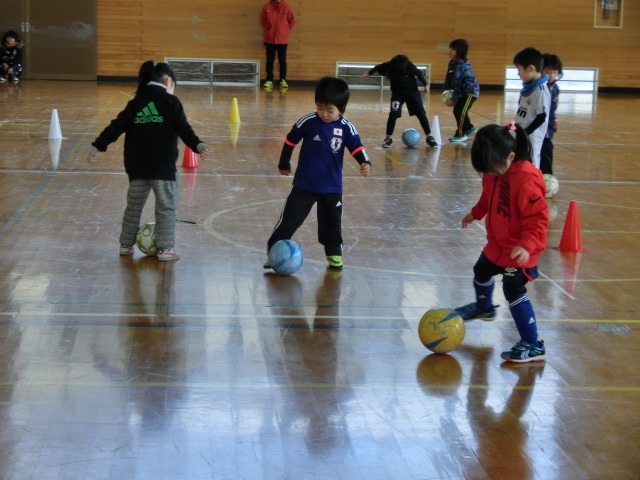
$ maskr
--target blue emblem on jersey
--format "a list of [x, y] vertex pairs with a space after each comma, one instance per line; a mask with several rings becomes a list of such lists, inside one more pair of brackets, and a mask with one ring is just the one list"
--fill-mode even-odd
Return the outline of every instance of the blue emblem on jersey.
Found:
[[333, 137], [331, 141], [331, 145], [333, 150], [335, 151], [339, 151], [342, 145], [342, 140], [341, 138]]

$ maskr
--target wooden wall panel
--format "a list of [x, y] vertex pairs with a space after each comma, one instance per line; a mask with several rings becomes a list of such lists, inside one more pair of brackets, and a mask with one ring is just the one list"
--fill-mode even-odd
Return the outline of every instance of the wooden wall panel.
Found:
[[[640, 88], [640, 2], [624, 1], [623, 28], [594, 28], [595, 1], [591, 0], [538, 0], [533, 8], [527, 8], [532, 3], [489, 0], [428, 1], [410, 0], [399, 1], [379, 0], [324, 0], [320, 2], [288, 0], [298, 17], [298, 24], [291, 34], [289, 50], [289, 80], [314, 81], [323, 75], [335, 73], [335, 61], [383, 61], [400, 52], [405, 53], [417, 63], [431, 63], [433, 83], [442, 83], [448, 59], [446, 47], [452, 38], [466, 38], [471, 46], [469, 58], [482, 85], [502, 85], [505, 65], [511, 65], [514, 54], [523, 47], [531, 45], [558, 54], [568, 67], [600, 67], [600, 87]], [[262, 60], [264, 77], [264, 50], [259, 16], [263, 2], [256, 0], [237, 0], [233, 2], [214, 0], [98, 0], [98, 76], [135, 76], [141, 62], [150, 58], [176, 57], [254, 59]]]

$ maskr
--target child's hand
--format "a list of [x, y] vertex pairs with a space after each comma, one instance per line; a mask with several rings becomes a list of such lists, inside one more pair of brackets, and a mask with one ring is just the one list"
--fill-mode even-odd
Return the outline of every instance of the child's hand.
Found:
[[529, 252], [521, 246], [517, 246], [513, 248], [513, 249], [510, 255], [511, 258], [515, 260], [518, 265], [522, 265], [526, 264], [529, 260], [530, 256]]
[[446, 105], [449, 107], [451, 107], [455, 106], [456, 102], [455, 101], [451, 99], [447, 99]]
[[370, 76], [369, 74], [365, 74], [360, 77], [361, 82], [362, 81], [364, 81], [371, 77]]
[[463, 217], [461, 225], [463, 229], [464, 228], [465, 228], [474, 221], [475, 221], [475, 219], [471, 213], [469, 213]]
[[197, 145], [196, 150], [196, 151], [204, 161], [208, 156], [209, 147], [204, 143], [202, 142]]
[[368, 163], [362, 163], [360, 166], [360, 172], [363, 177], [367, 177], [370, 175], [371, 169], [371, 165]]
[[95, 160], [95, 155], [89, 153], [87, 157], [87, 161], [89, 164], [93, 164]]
[[279, 173], [284, 176], [289, 176], [291, 172], [290, 168], [289, 170], [287, 170], [279, 169]]

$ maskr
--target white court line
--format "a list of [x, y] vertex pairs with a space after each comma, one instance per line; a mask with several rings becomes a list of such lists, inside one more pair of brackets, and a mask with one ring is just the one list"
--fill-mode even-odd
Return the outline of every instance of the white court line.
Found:
[[559, 285], [556, 281], [553, 280], [545, 274], [542, 271], [538, 270], [539, 275], [543, 277], [557, 288], [563, 293], [567, 296], [573, 300], [576, 300], [576, 298]]

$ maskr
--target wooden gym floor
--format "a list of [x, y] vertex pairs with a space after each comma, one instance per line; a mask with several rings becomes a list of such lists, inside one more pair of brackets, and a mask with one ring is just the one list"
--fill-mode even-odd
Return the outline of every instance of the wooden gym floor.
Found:
[[[473, 300], [472, 267], [486, 239], [481, 223], [462, 230], [459, 222], [479, 196], [479, 177], [470, 166], [468, 146], [447, 143], [454, 129], [452, 112], [440, 103], [437, 92], [427, 100], [430, 121], [437, 115], [444, 145], [437, 149], [401, 147], [400, 132], [419, 123], [406, 115], [398, 122], [393, 148], [382, 150], [389, 92], [354, 90], [345, 115], [357, 126], [373, 162], [373, 176], [360, 178], [355, 160], [345, 159], [344, 271], [327, 271], [313, 214], [294, 238], [304, 247], [305, 263], [295, 275], [283, 278], [263, 271], [266, 244], [292, 180], [278, 175], [276, 165], [284, 136], [298, 117], [314, 109], [312, 88], [290, 88], [286, 94], [250, 89], [177, 86], [193, 128], [212, 146], [211, 158], [180, 174], [179, 217], [197, 224], [177, 223], [179, 262], [165, 264], [142, 254], [121, 258], [116, 250], [127, 185], [122, 165], [122, 138], [92, 165], [85, 162], [90, 143], [132, 96], [135, 84], [27, 81], [0, 87], [0, 268], [0, 479], [510, 479], [640, 479], [640, 255], [640, 140], [637, 127], [638, 95], [562, 95], [554, 165], [561, 189], [550, 205], [549, 247], [540, 257], [541, 276], [529, 289], [549, 358], [541, 365], [506, 366], [498, 355], [519, 339], [498, 284], [495, 301], [501, 305], [496, 322], [469, 322], [463, 345], [449, 355], [430, 354], [417, 337], [418, 320], [429, 307], [461, 305]], [[508, 121], [514, 116], [517, 93], [484, 92], [471, 111], [474, 125]], [[584, 253], [561, 253], [550, 247], [559, 245], [570, 200], [577, 201]], [[47, 139], [55, 108], [64, 138], [59, 146]], [[234, 97], [242, 123], [237, 128], [228, 123]], [[152, 198], [143, 218], [153, 221]]]

